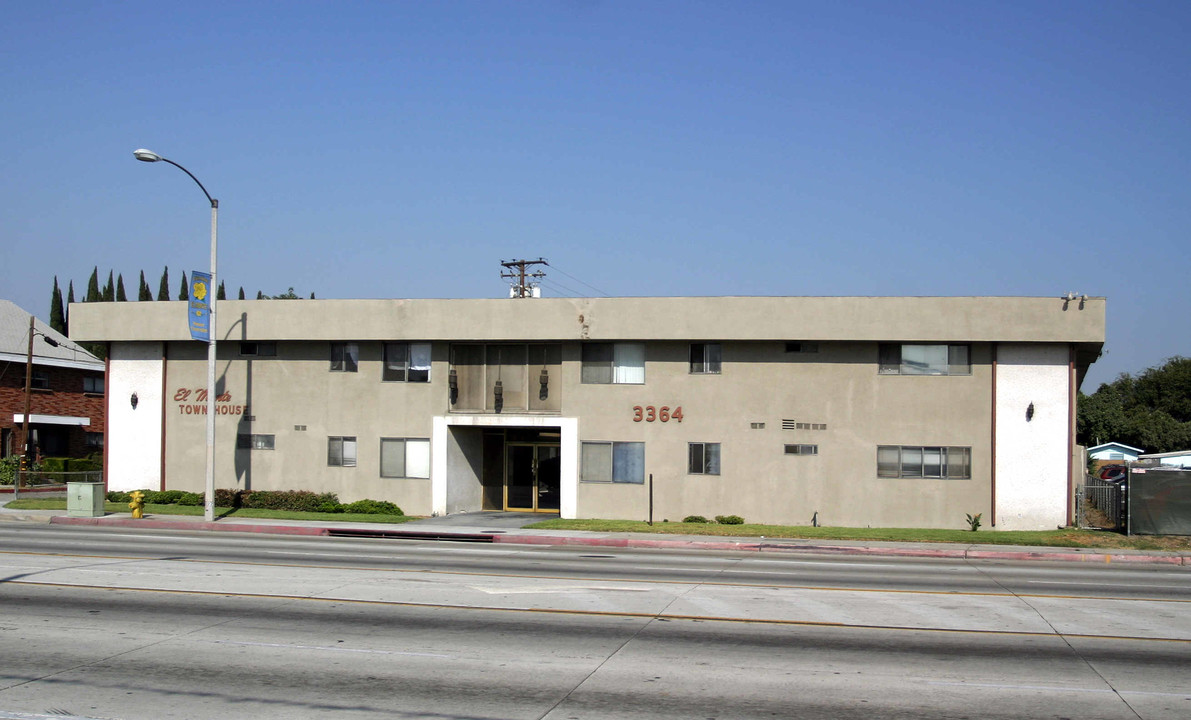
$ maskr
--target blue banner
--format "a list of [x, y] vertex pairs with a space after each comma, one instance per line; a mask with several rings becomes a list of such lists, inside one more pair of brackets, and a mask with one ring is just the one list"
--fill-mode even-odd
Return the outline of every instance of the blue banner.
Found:
[[212, 288], [210, 274], [197, 271], [192, 271], [190, 280], [188, 317], [190, 330], [192, 339], [210, 343], [210, 304]]

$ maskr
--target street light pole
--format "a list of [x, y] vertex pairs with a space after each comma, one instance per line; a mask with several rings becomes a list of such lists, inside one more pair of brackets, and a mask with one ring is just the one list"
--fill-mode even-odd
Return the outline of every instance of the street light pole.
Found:
[[218, 281], [217, 276], [217, 248], [218, 200], [212, 197], [198, 179], [183, 166], [169, 159], [144, 149], [139, 149], [133, 152], [136, 159], [146, 162], [164, 161], [182, 170], [199, 186], [210, 203], [211, 211], [210, 267], [211, 281], [209, 293], [209, 329], [207, 375], [207, 411], [205, 496], [204, 517], [206, 521], [214, 521], [215, 495], [214, 481], [216, 393], [216, 346], [217, 342], [216, 305]]

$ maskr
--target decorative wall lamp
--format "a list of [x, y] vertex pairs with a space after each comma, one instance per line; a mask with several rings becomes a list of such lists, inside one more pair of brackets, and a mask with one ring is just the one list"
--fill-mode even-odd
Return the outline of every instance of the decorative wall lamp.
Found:
[[1035, 408], [1034, 403], [1031, 402], [1027, 407], [1025, 415], [1027, 422], [1032, 421], [1035, 413]]
[[494, 386], [494, 408], [496, 413], [501, 413], [503, 406], [503, 385], [501, 380], [496, 380]]
[[548, 387], [549, 378], [547, 369], [544, 366], [539, 377], [540, 390], [539, 393], [539, 399], [543, 401], [547, 399], [549, 394]]
[[451, 405], [455, 405], [458, 398], [458, 378], [456, 369], [452, 367], [449, 372], [448, 385], [449, 383], [449, 400]]
[[133, 410], [137, 408], [139, 400], [137, 393], [133, 392], [130, 399], [130, 403]]

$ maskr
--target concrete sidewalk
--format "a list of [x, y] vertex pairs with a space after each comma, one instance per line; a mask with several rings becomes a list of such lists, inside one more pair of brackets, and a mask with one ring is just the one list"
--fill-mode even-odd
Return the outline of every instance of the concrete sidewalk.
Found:
[[98, 517], [69, 517], [65, 510], [11, 510], [0, 505], [0, 522], [9, 521], [91, 526], [194, 531], [265, 533], [313, 536], [356, 537], [491, 543], [719, 551], [738, 551], [1020, 561], [1027, 560], [1191, 566], [1191, 553], [1117, 549], [1072, 548], [970, 544], [893, 542], [595, 532], [563, 530], [535, 530], [522, 527], [546, 517], [525, 513], [480, 512], [421, 519], [400, 524], [285, 520], [227, 517], [210, 522], [195, 516], [149, 515], [141, 519], [132, 519], [130, 514], [119, 513]]

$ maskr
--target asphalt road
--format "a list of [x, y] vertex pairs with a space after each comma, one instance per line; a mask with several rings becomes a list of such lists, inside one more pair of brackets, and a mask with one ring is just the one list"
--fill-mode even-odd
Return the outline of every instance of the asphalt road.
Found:
[[426, 542], [116, 531], [107, 529], [17, 525], [0, 528], [0, 718], [42, 715], [117, 718], [359, 717], [440, 718], [1191, 718], [1191, 570], [1179, 567], [821, 557], [494, 546]]

